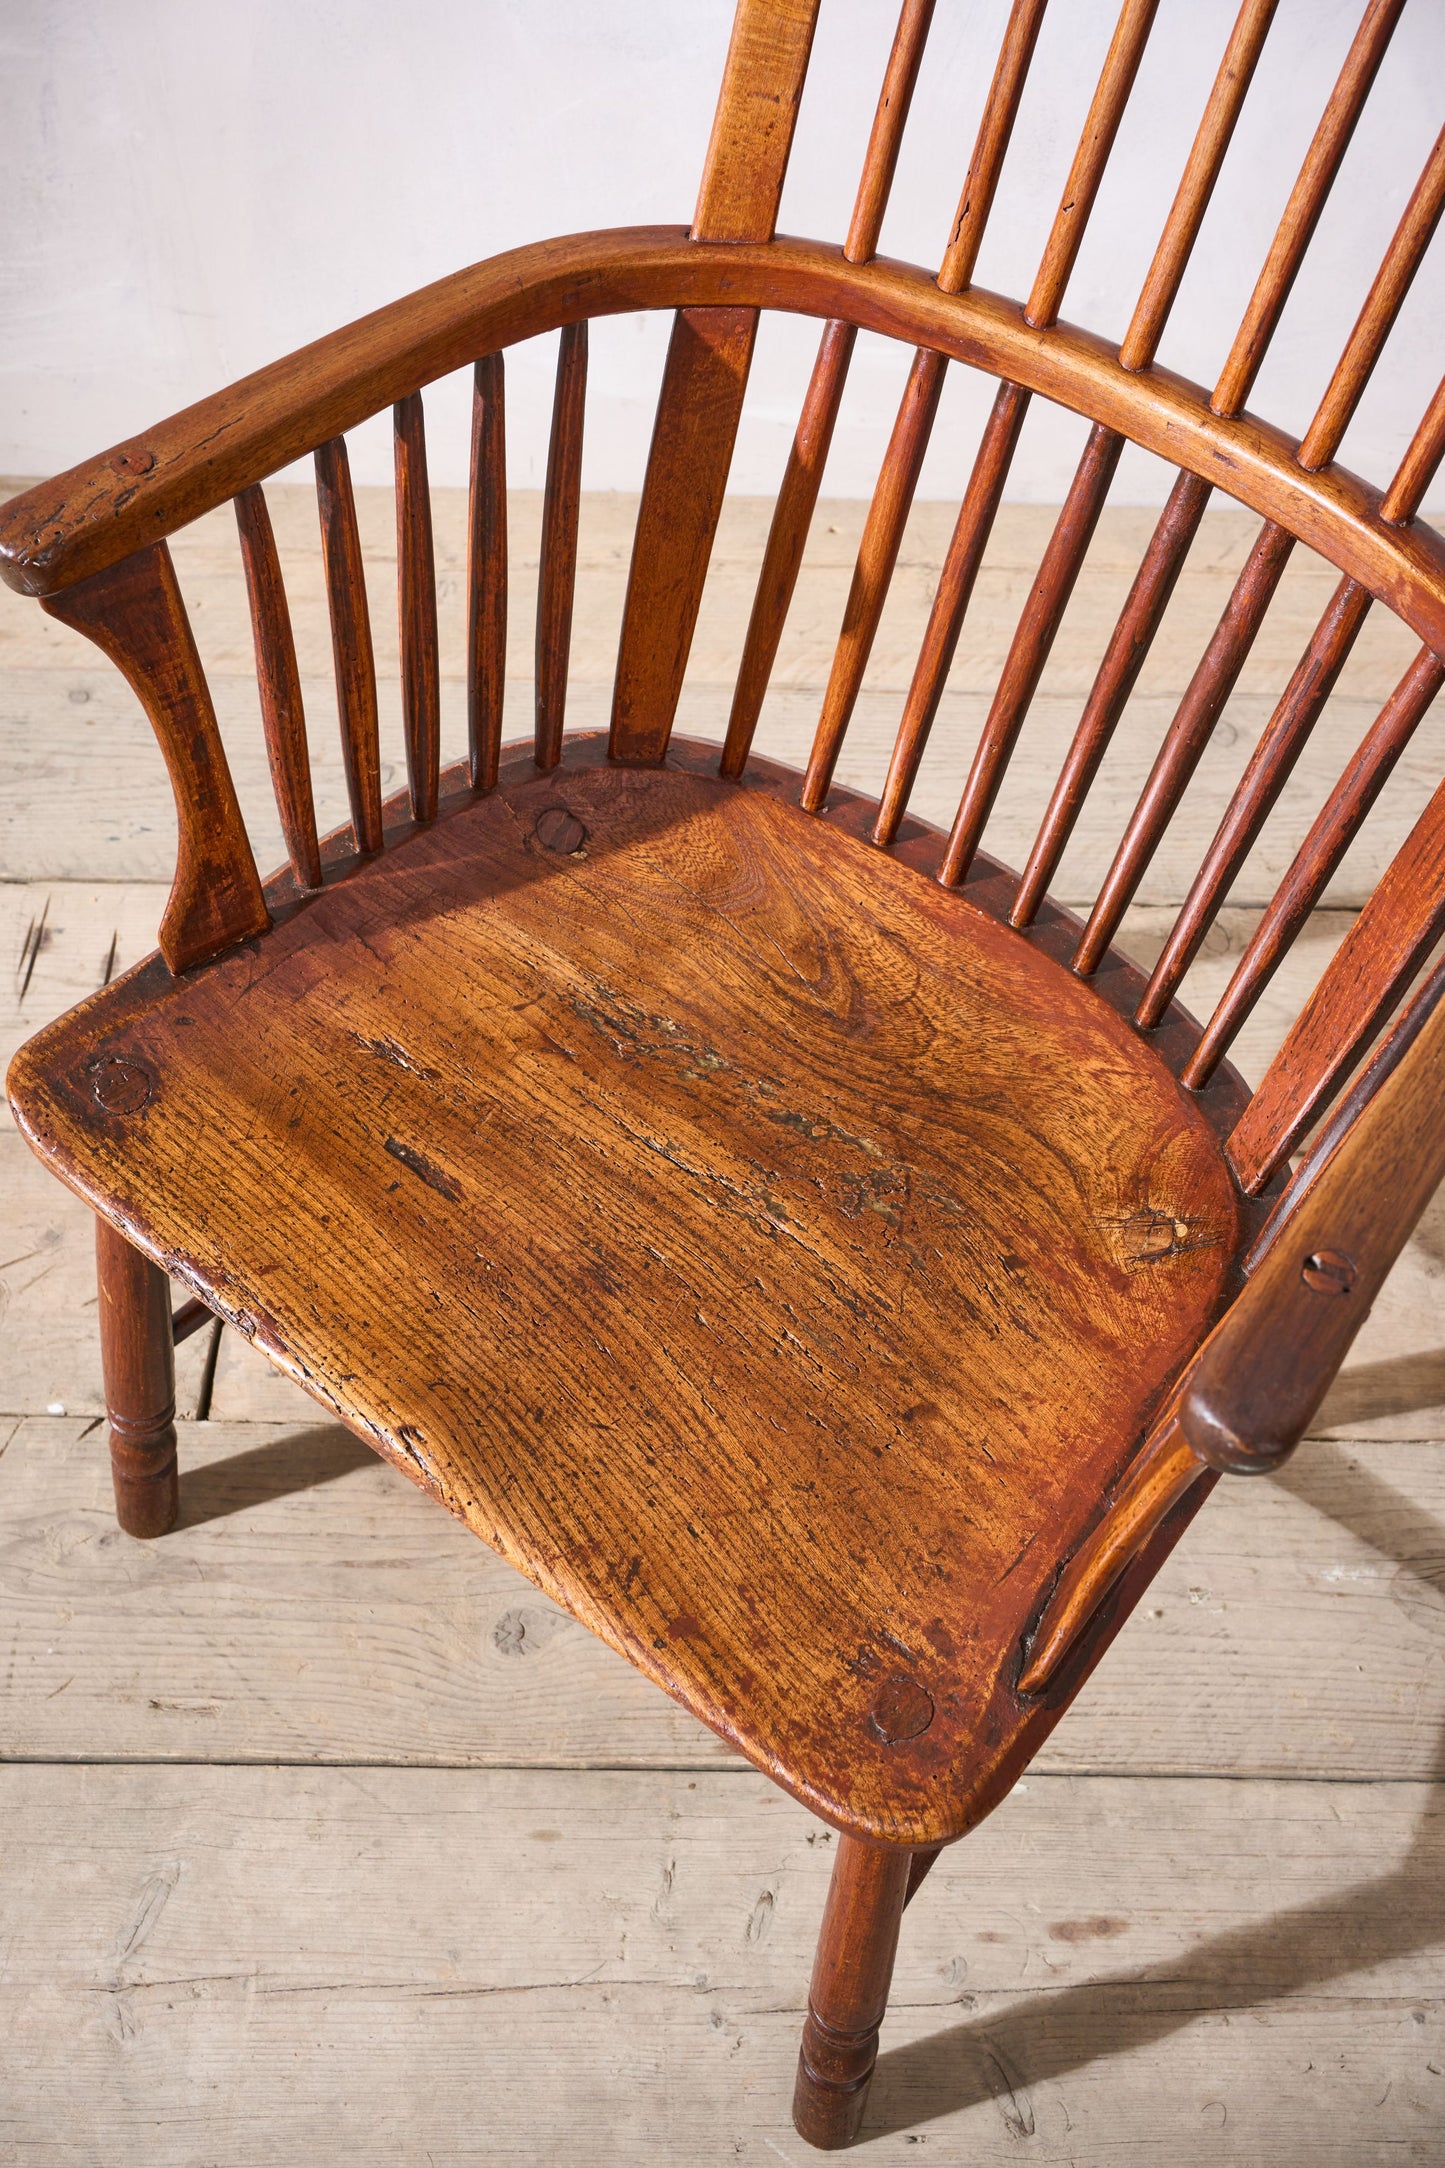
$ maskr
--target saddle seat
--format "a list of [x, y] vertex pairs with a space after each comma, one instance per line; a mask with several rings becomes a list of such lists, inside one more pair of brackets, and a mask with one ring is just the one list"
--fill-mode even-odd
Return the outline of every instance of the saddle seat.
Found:
[[[410, 827], [394, 809], [385, 853], [358, 861], [343, 831], [319, 895], [272, 883], [273, 931], [177, 978], [153, 956], [30, 1041], [9, 1080], [18, 1121], [57, 1174], [406, 1474], [796, 1796], [847, 1832], [919, 1847], [961, 1834], [1001, 1795], [1078, 1686], [1078, 1663], [1038, 1702], [1016, 1692], [1023, 1643], [1062, 1563], [1092, 1524], [1177, 1372], [1226, 1301], [1247, 1215], [1219, 1140], [1243, 1095], [1228, 1072], [1200, 1096], [1182, 1090], [1162, 1053], [1181, 1020], [1148, 1037], [1049, 952], [1049, 917], [1025, 937], [921, 870], [938, 841], [915, 823], [892, 856], [869, 847], [848, 794], [825, 821], [798, 810], [795, 776], [756, 762], [742, 786], [700, 772], [707, 750], [676, 739], [666, 766], [609, 765], [603, 740], [576, 738], [552, 774], [513, 756], [490, 797], [450, 784], [436, 822]], [[1079, 1662], [1090, 1666], [1158, 1561], [1152, 1554], [1120, 1584]]]

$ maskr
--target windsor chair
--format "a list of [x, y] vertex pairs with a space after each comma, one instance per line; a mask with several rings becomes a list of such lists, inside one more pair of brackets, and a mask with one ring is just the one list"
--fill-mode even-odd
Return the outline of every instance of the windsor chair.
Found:
[[[1297, 442], [1245, 405], [1404, 2], [1369, 0], [1212, 394], [1153, 358], [1271, 23], [1273, 0], [1243, 0], [1122, 344], [1060, 321], [1066, 287], [1153, 20], [1154, 0], [1125, 0], [1038, 273], [1022, 306], [971, 283], [1045, 4], [1015, 0], [938, 276], [875, 254], [932, 2], [905, 0], [843, 248], [773, 236], [818, 0], [741, 0], [693, 226], [584, 234], [518, 250], [424, 289], [11, 502], [0, 515], [0, 570], [114, 660], [148, 711], [173, 783], [180, 841], [158, 952], [30, 1041], [9, 1074], [16, 1116], [35, 1150], [96, 1211], [103, 1350], [118, 1517], [132, 1535], [162, 1536], [177, 1513], [172, 1344], [213, 1313], [840, 1833], [798, 2070], [796, 2125], [817, 2146], [845, 2145], [859, 2130], [903, 1910], [936, 1856], [1002, 1799], [1078, 1691], [1220, 1472], [1271, 1469], [1296, 1445], [1444, 1165], [1441, 972], [1424, 969], [1445, 920], [1445, 783], [1435, 794], [1253, 1091], [1225, 1057], [1445, 677], [1445, 541], [1416, 515], [1445, 446], [1444, 385], [1383, 492], [1334, 459], [1445, 202], [1445, 133], [1433, 148], [1310, 427]], [[564, 734], [590, 316], [675, 311], [624, 605], [610, 732]], [[751, 749], [860, 327], [914, 349], [804, 776]], [[775, 512], [722, 751], [672, 730], [762, 309], [815, 315], [825, 327]], [[1092, 426], [1027, 598], [947, 837], [907, 808], [1030, 401], [1057, 401]], [[1127, 440], [1177, 468], [1021, 874], [984, 855], [981, 838]], [[1161, 745], [1086, 923], [1046, 893], [1214, 490], [1261, 516], [1259, 535]], [[1252, 754], [1152, 974], [1113, 946], [1124, 913], [1220, 718], [1296, 541], [1335, 564], [1341, 581]], [[877, 803], [833, 783], [950, 362], [998, 382]], [[1320, 810], [1204, 1027], [1178, 1005], [1180, 985], [1378, 601], [1423, 645]], [[229, 498], [239, 524], [266, 744], [290, 864], [260, 880], [165, 538]], [[561, 330], [544, 514], [533, 740], [501, 745], [506, 607], [504, 349]], [[262, 481], [313, 452], [351, 823], [318, 838], [298, 671]], [[474, 366], [468, 637], [469, 760], [444, 772], [422, 386]], [[393, 408], [407, 792], [382, 802], [375, 670], [344, 433]]]

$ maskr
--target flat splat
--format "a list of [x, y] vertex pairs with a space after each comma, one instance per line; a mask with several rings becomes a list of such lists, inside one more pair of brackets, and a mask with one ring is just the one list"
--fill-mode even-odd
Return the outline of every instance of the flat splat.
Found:
[[957, 1833], [984, 1810], [1054, 1716], [1015, 1699], [1021, 1637], [1174, 1376], [1220, 1308], [1240, 1238], [1239, 1201], [1213, 1128], [1146, 1040], [1038, 946], [910, 867], [761, 789], [669, 768], [620, 769], [585, 745], [551, 776], [512, 761], [495, 796], [466, 802], [335, 882], [255, 945], [175, 980], [153, 959], [29, 1043], [11, 1077], [19, 1120], [54, 1168], [471, 1527], [789, 1788], [846, 1829], [920, 1845]]

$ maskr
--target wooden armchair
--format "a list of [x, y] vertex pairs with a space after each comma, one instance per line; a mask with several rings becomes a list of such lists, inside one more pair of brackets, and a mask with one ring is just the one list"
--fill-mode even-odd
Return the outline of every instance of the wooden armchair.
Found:
[[[1445, 137], [1436, 145], [1302, 442], [1244, 406], [1404, 0], [1370, 0], [1212, 394], [1153, 359], [1271, 20], [1274, 0], [1244, 0], [1122, 345], [1059, 321], [1068, 280], [1155, 11], [1125, 0], [1039, 271], [1024, 305], [970, 283], [1044, 6], [1016, 0], [939, 275], [874, 254], [932, 1], [905, 0], [845, 245], [773, 237], [818, 0], [741, 0], [693, 226], [584, 234], [505, 254], [386, 308], [14, 501], [0, 514], [0, 570], [113, 658], [149, 713], [174, 785], [180, 848], [158, 952], [30, 1041], [9, 1073], [15, 1115], [36, 1151], [96, 1212], [106, 1386], [120, 1525], [157, 1538], [177, 1512], [172, 1340], [215, 1313], [556, 1599], [841, 1833], [799, 2066], [796, 2124], [818, 2146], [858, 2131], [903, 1910], [933, 1859], [1003, 1798], [1084, 1682], [1221, 1471], [1272, 1468], [1296, 1445], [1444, 1165], [1441, 973], [1410, 991], [1445, 923], [1445, 785], [1434, 795], [1254, 1091], [1224, 1057], [1445, 678], [1445, 541], [1415, 516], [1445, 445], [1444, 386], [1383, 493], [1333, 460], [1445, 201]], [[675, 314], [631, 563], [609, 734], [563, 736], [590, 317], [664, 307]], [[859, 327], [914, 349], [805, 776], [750, 754]], [[825, 327], [768, 542], [724, 747], [678, 740], [672, 728], [762, 309], [816, 315]], [[1088, 418], [1087, 445], [1026, 601], [947, 837], [906, 811], [1026, 410], [1042, 398]], [[981, 838], [1126, 440], [1178, 468], [1021, 875], [982, 855]], [[1264, 523], [1161, 746], [1086, 924], [1046, 894], [1214, 489]], [[1296, 540], [1338, 566], [1341, 582], [1246, 767], [1152, 976], [1110, 945], [1238, 677]], [[878, 803], [832, 784], [950, 362], [998, 379]], [[1175, 995], [1377, 600], [1424, 644], [1317, 817], [1203, 1029]], [[253, 860], [165, 538], [231, 498], [239, 521], [269, 759], [290, 865], [263, 882]], [[504, 349], [562, 329], [544, 518], [533, 741], [500, 743], [506, 606]], [[314, 452], [351, 824], [319, 839], [286, 601], [261, 483]], [[437, 616], [420, 388], [475, 365], [468, 621], [469, 761], [440, 772]], [[393, 408], [407, 793], [382, 802], [376, 680], [344, 433]]]

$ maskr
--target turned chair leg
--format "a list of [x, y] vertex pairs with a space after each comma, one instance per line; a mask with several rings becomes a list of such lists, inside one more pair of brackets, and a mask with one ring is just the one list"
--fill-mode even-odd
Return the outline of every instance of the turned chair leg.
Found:
[[166, 1275], [104, 1220], [97, 1219], [97, 1267], [101, 1348], [117, 1516], [121, 1529], [138, 1538], [156, 1538], [173, 1528], [179, 1511], [171, 1293]]
[[799, 2135], [817, 2148], [838, 2149], [851, 2143], [859, 2130], [877, 2052], [879, 2029], [886, 2007], [903, 1908], [908, 1894], [913, 1855], [900, 1848], [874, 1846], [840, 1835], [814, 1968], [795, 2088], [793, 2119]]

